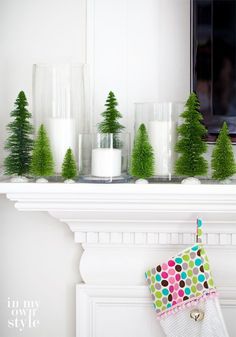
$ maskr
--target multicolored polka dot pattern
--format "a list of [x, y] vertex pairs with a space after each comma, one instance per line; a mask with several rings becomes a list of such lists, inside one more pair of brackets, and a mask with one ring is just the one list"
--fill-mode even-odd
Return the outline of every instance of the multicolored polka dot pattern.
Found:
[[166, 262], [150, 270], [145, 273], [154, 305], [155, 310], [157, 314], [161, 314], [166, 310], [174, 307], [194, 298], [200, 297], [215, 290], [214, 283], [211, 275], [208, 258], [204, 249], [201, 244], [197, 244], [180, 253]]
[[198, 218], [197, 221], [197, 226], [196, 241], [198, 243], [202, 243], [202, 233], [203, 235], [202, 230], [202, 220]]

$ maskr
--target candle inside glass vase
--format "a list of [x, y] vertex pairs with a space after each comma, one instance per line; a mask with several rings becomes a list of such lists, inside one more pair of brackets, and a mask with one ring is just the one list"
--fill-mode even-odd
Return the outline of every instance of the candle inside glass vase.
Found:
[[149, 139], [151, 144], [153, 148], [155, 160], [155, 175], [168, 176], [172, 173], [174, 169], [174, 165], [176, 158], [176, 154], [174, 150], [175, 143], [176, 137], [176, 122], [155, 120], [149, 122], [148, 127]]
[[183, 103], [136, 103], [135, 114], [135, 132], [137, 132], [139, 126], [143, 123], [146, 125], [148, 132], [150, 144], [152, 145], [154, 154], [155, 162], [154, 176], [163, 177], [171, 179], [174, 169], [176, 158], [175, 146], [177, 137], [177, 124], [178, 116], [182, 111], [183, 107]]
[[66, 152], [70, 147], [75, 154], [76, 152], [76, 124], [74, 118], [49, 118], [49, 125], [48, 132], [54, 157], [55, 169], [55, 173], [60, 173], [63, 161]]
[[83, 129], [84, 122], [82, 118], [86, 111], [85, 87], [86, 82], [85, 69], [81, 64], [36, 64], [33, 68], [33, 106], [35, 125], [35, 131], [43, 123], [47, 130], [53, 155], [55, 166], [55, 174], [60, 176], [63, 160], [66, 152], [70, 147], [78, 160], [77, 141], [77, 136], [79, 127]]
[[97, 148], [92, 150], [92, 176], [99, 177], [117, 177], [121, 175], [121, 150], [119, 149], [101, 148]]
[[119, 136], [116, 134], [97, 134], [96, 147], [92, 149], [92, 163], [91, 172], [92, 176], [99, 177], [117, 177], [121, 175], [122, 152], [120, 148], [121, 142], [119, 145]]
[[109, 134], [97, 133], [83, 133], [79, 135], [79, 170], [80, 180], [86, 182], [126, 182], [129, 180], [128, 171], [130, 148], [130, 135], [126, 133]]

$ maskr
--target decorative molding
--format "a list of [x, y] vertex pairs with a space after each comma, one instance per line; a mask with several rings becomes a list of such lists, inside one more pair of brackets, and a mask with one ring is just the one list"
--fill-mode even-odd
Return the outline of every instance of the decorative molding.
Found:
[[[60, 183], [38, 184], [33, 183], [23, 184], [0, 183], [0, 193], [5, 193], [9, 199], [15, 202], [16, 208], [22, 211], [46, 211], [60, 221], [66, 223], [74, 234], [75, 242], [81, 244], [84, 250], [80, 260], [79, 271], [85, 285], [77, 285], [77, 337], [111, 337], [114, 327], [118, 331], [117, 336], [127, 336], [148, 335], [149, 337], [162, 336], [162, 332], [153, 317], [144, 277], [144, 271], [173, 255], [194, 242], [196, 217], [202, 217], [204, 224], [204, 238], [216, 284], [221, 286], [222, 294], [222, 303], [225, 308], [229, 308], [230, 316], [236, 307], [236, 292], [233, 281], [236, 277], [236, 269], [232, 267], [236, 257], [236, 185], [202, 185], [152, 184], [146, 185], [124, 184], [64, 184]], [[143, 330], [143, 324], [149, 328], [147, 333]], [[120, 317], [114, 320], [113, 315]]]
[[88, 65], [89, 69], [89, 105], [90, 109], [88, 111], [90, 115], [89, 128], [91, 131], [93, 127], [94, 115], [94, 105], [95, 83], [94, 79], [95, 53], [95, 42], [94, 38], [95, 32], [95, 15], [94, 11], [95, 11], [94, 5], [95, 7], [94, 1], [96, 0], [85, 0], [86, 4], [86, 43], [85, 49], [86, 57], [85, 55], [86, 64]]
[[197, 216], [207, 216], [203, 219], [210, 223], [218, 224], [235, 222], [231, 215], [236, 213], [236, 185], [201, 185], [161, 184], [137, 185], [139, 184], [74, 184], [50, 183], [45, 185], [32, 183], [24, 184], [20, 184], [0, 183], [0, 193], [6, 193], [8, 198], [16, 202], [16, 207], [20, 210], [36, 210], [48, 211], [56, 216], [60, 216], [61, 220], [73, 222], [78, 221], [87, 225], [97, 223], [102, 223], [107, 224], [111, 221], [120, 224], [125, 223], [143, 225], [149, 225], [162, 222], [163, 226], [168, 222], [176, 224], [181, 222], [186, 224]]
[[[116, 308], [117, 317], [119, 312], [127, 312], [127, 316], [129, 313], [128, 309], [132, 306], [132, 316], [128, 317], [129, 325], [133, 326], [138, 335], [145, 325], [147, 336], [163, 336], [158, 322], [155, 318], [155, 314], [153, 310], [149, 292], [146, 286], [99, 286], [77, 285], [76, 293], [77, 313], [77, 330], [76, 337], [93, 337], [102, 336], [107, 337], [111, 331], [110, 329], [114, 329], [114, 331], [119, 331], [120, 327], [120, 321], [118, 316], [116, 321], [116, 326], [109, 324], [105, 327], [101, 328], [101, 324], [96, 324], [106, 312], [106, 319], [104, 316], [104, 322], [114, 321], [113, 314], [114, 314], [113, 309]], [[230, 308], [235, 311], [236, 307], [236, 287], [229, 288], [219, 288], [220, 297], [220, 301], [223, 308]], [[138, 321], [136, 317], [141, 310], [143, 315], [141, 321]], [[149, 323], [153, 320], [153, 324]]]
[[47, 211], [54, 217], [67, 224], [75, 235], [75, 242], [91, 245], [95, 244], [104, 245], [143, 245], [147, 246], [158, 245], [178, 245], [191, 244], [194, 239], [196, 217], [202, 217], [204, 222], [205, 243], [209, 245], [230, 246], [236, 246], [236, 185], [202, 185], [196, 186], [172, 184], [151, 184], [147, 185], [123, 184], [61, 184], [57, 183], [49, 184], [18, 184], [0, 183], [0, 192], [7, 193], [7, 197], [15, 202], [16, 209], [27, 211]]
[[[130, 245], [143, 246], [152, 246], [156, 247], [158, 245], [180, 245], [190, 245], [194, 243], [195, 239], [195, 235], [191, 232], [172, 232], [168, 231], [162, 232], [158, 232], [158, 225], [155, 232], [116, 232], [106, 231], [102, 232], [98, 231], [89, 232], [83, 231], [75, 231], [75, 242], [88, 245], [107, 245], [126, 246]], [[213, 233], [207, 233], [203, 235], [203, 242], [205, 245], [216, 246], [220, 246], [236, 248], [236, 233], [222, 233], [217, 232]]]
[[[123, 303], [140, 301], [143, 303], [148, 303], [152, 308], [152, 303], [147, 285], [133, 286], [125, 286], [115, 285], [111, 286], [103, 285], [92, 285], [78, 284], [76, 287], [77, 296], [83, 294], [86, 299], [91, 299], [100, 303], [107, 303], [107, 298], [110, 301], [119, 301], [119, 303]], [[236, 286], [232, 286], [230, 287], [219, 287], [218, 290], [220, 298], [221, 303], [225, 306], [232, 306], [236, 308]]]

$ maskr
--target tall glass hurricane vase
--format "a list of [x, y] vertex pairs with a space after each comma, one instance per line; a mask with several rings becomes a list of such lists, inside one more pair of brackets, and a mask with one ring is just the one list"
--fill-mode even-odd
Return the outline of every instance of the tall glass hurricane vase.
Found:
[[55, 173], [60, 175], [63, 159], [67, 149], [71, 148], [77, 159], [77, 136], [79, 131], [84, 131], [87, 127], [88, 114], [86, 115], [87, 108], [85, 87], [86, 77], [86, 68], [80, 64], [35, 64], [33, 67], [33, 110], [36, 131], [42, 123], [44, 124], [49, 136], [55, 164]]
[[143, 122], [147, 128], [150, 142], [153, 148], [155, 160], [155, 169], [154, 176], [157, 177], [171, 179], [174, 169], [174, 165], [176, 158], [176, 154], [174, 149], [177, 138], [177, 128], [178, 116], [183, 108], [183, 103], [174, 103], [170, 102], [164, 103], [159, 103], [156, 102], [152, 103], [135, 103], [135, 133]]

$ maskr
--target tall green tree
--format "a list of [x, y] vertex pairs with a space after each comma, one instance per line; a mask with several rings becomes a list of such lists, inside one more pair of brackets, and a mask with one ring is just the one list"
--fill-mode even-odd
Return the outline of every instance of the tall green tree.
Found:
[[121, 113], [116, 108], [118, 104], [115, 96], [113, 92], [111, 91], [110, 91], [107, 98], [105, 105], [107, 107], [105, 111], [101, 114], [104, 119], [103, 120], [98, 126], [99, 132], [104, 134], [109, 133], [114, 134], [113, 146], [114, 148], [118, 148], [122, 145], [119, 139], [119, 135], [118, 134], [125, 128], [124, 126], [120, 124], [118, 120], [122, 117]]
[[181, 116], [184, 120], [183, 124], [178, 127], [179, 140], [177, 141], [175, 149], [180, 155], [175, 164], [175, 171], [177, 175], [181, 175], [190, 177], [201, 176], [207, 173], [208, 166], [207, 162], [202, 155], [207, 151], [207, 145], [203, 138], [206, 135], [207, 131], [203, 124], [201, 122], [203, 118], [199, 110], [200, 106], [198, 98], [195, 93], [191, 93], [185, 105], [185, 109]]
[[133, 177], [146, 179], [154, 175], [154, 167], [155, 161], [154, 156], [153, 149], [149, 141], [148, 134], [146, 128], [144, 124], [141, 124], [138, 130], [135, 138], [131, 161], [131, 167], [130, 172]]
[[233, 148], [231, 140], [229, 136], [229, 134], [228, 127], [226, 122], [224, 122], [218, 137], [212, 153], [211, 165], [212, 167], [212, 178], [216, 180], [224, 180], [231, 177], [232, 175], [236, 173], [236, 165], [234, 157]]
[[71, 149], [72, 148], [69, 148], [66, 153], [63, 161], [62, 168], [62, 177], [66, 179], [73, 179], [76, 177], [77, 173], [77, 168], [75, 158]]
[[50, 146], [50, 142], [45, 128], [43, 124], [41, 124], [38, 131], [37, 138], [36, 138], [33, 150], [31, 165], [31, 169], [30, 170], [33, 175], [37, 177], [39, 177], [52, 176], [54, 172], [54, 164], [52, 152]]
[[33, 141], [32, 137], [33, 131], [33, 127], [30, 122], [31, 114], [27, 109], [28, 103], [24, 92], [22, 90], [18, 95], [15, 104], [15, 108], [10, 115], [14, 120], [7, 125], [7, 129], [10, 135], [7, 139], [5, 146], [5, 149], [9, 151], [9, 155], [6, 157], [4, 162], [5, 172], [6, 175], [15, 175], [22, 176], [28, 174], [30, 169], [31, 156], [31, 152], [33, 147]]

